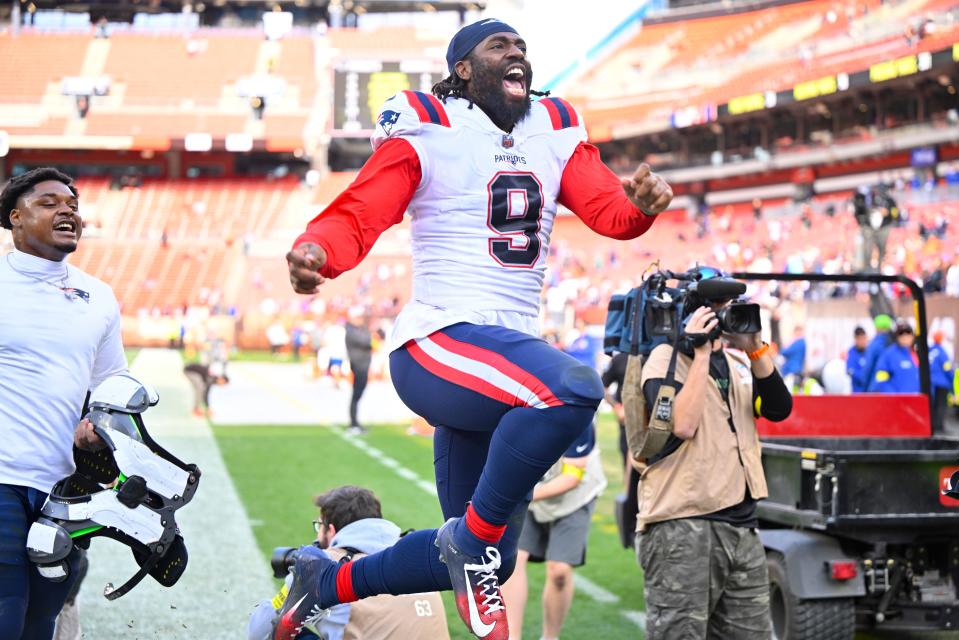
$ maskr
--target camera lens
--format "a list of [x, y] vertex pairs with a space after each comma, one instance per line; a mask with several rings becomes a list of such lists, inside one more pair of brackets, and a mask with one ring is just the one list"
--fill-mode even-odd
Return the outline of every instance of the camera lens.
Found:
[[295, 564], [297, 557], [297, 548], [293, 547], [277, 547], [272, 552], [270, 562], [274, 577], [281, 579], [285, 578], [290, 569]]
[[748, 334], [755, 333], [761, 330], [761, 322], [759, 305], [751, 303], [734, 303], [718, 311], [719, 325], [723, 332], [734, 334]]

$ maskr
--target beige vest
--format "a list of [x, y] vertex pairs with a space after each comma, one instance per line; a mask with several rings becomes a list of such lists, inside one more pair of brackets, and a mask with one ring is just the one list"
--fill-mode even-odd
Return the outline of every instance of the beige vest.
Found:
[[[436, 592], [400, 595], [379, 595], [350, 603], [350, 618], [344, 629], [344, 640], [373, 640], [410, 639], [449, 640], [449, 636], [444, 606], [441, 596]], [[336, 562], [346, 554], [344, 550], [336, 548], [327, 548], [326, 553]], [[361, 558], [363, 554], [356, 554], [354, 558]]]
[[[728, 424], [729, 410], [718, 387], [711, 378], [707, 386], [703, 417], [693, 438], [685, 441], [673, 453], [644, 469], [639, 486], [639, 515], [636, 529], [642, 531], [650, 523], [686, 517], [705, 515], [737, 504], [744, 499], [747, 486], [751, 497], [758, 499], [767, 497], [768, 493], [761, 462], [761, 451], [752, 405], [752, 376], [748, 360], [742, 354], [725, 352], [730, 372], [729, 406], [732, 410], [736, 433], [732, 432]], [[672, 348], [668, 345], [659, 345], [643, 365], [642, 381], [665, 377]], [[685, 381], [692, 359], [682, 354], [678, 357], [675, 377], [678, 382]]]
[[[603, 470], [598, 446], [594, 446], [587, 459], [583, 477], [578, 485], [571, 490], [550, 498], [535, 501], [530, 504], [529, 511], [538, 523], [548, 523], [570, 514], [584, 506], [601, 494], [607, 485], [607, 480]], [[544, 476], [539, 483], [546, 483], [561, 474], [563, 462], [562, 457]]]

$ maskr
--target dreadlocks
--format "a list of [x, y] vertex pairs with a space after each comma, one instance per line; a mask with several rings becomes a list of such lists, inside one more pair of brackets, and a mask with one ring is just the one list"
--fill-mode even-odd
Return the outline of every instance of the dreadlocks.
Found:
[[[467, 84], [465, 81], [454, 72], [449, 76], [433, 85], [431, 93], [443, 102], [449, 97], [462, 98], [467, 98], [464, 94]], [[473, 103], [471, 99], [468, 107], [472, 109]]]

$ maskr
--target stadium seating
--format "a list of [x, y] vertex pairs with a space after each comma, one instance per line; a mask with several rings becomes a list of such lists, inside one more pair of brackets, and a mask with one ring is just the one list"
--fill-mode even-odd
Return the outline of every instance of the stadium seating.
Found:
[[244, 76], [254, 73], [258, 49], [261, 39], [252, 34], [244, 36], [224, 35], [214, 30], [200, 31], [188, 38], [177, 35], [116, 34], [109, 39], [109, 53], [106, 59], [104, 70], [118, 88], [122, 87], [124, 104], [128, 106], [141, 105], [179, 107], [186, 98], [198, 105], [215, 106], [223, 95], [225, 88]]
[[159, 240], [165, 233], [169, 241], [185, 240], [190, 241], [203, 240], [240, 241], [246, 233], [261, 237], [271, 233], [297, 189], [297, 181], [293, 179], [267, 181], [259, 179], [210, 179], [171, 181], [146, 179], [142, 187], [111, 192], [103, 188], [102, 181], [79, 181], [84, 206], [98, 209], [102, 235], [118, 239], [143, 240], [150, 239]]
[[102, 239], [89, 239], [82, 242], [72, 262], [82, 269], [94, 274], [111, 284], [124, 313], [134, 315], [140, 311], [158, 309], [168, 312], [172, 309], [205, 302], [200, 292], [219, 288], [227, 279], [230, 265], [227, 259], [230, 248], [214, 244], [188, 244], [163, 246], [154, 241], [136, 241], [118, 242]]
[[814, 0], [729, 15], [652, 24], [619, 47], [576, 84], [569, 99], [584, 112], [594, 137], [604, 138], [618, 124], [651, 130], [667, 128], [671, 114], [681, 107], [719, 105], [741, 95], [787, 89], [801, 82], [839, 73], [864, 70], [879, 60], [939, 49], [954, 43], [959, 33], [959, 23], [943, 19], [938, 30], [916, 42], [906, 39], [905, 26], [924, 16], [955, 9], [955, 3], [927, 0], [889, 5], [874, 0], [856, 4], [854, 9], [828, 0]]
[[[318, 209], [327, 204], [355, 177], [354, 173], [330, 174], [312, 191], [298, 189], [295, 181], [233, 180], [157, 181], [147, 179], [141, 187], [113, 191], [103, 179], [79, 181], [86, 217], [96, 220], [97, 228], [83, 243], [73, 263], [110, 282], [128, 315], [206, 303], [211, 291], [218, 291], [222, 303], [253, 312], [268, 297], [281, 309], [297, 308], [309, 301], [290, 291], [283, 253], [293, 236]], [[765, 200], [766, 218], [754, 221], [748, 203], [715, 206], [709, 216], [709, 226], [700, 234], [696, 221], [683, 212], [664, 213], [648, 233], [636, 242], [613, 243], [587, 230], [575, 216], [560, 216], [555, 223], [550, 258], [551, 271], [613, 283], [634, 280], [657, 258], [677, 269], [698, 261], [733, 270], [766, 265], [766, 269], [783, 270], [802, 263], [806, 268], [819, 268], [829, 261], [852, 262], [858, 229], [845, 208], [848, 191], [816, 198], [805, 224], [802, 217], [782, 214], [784, 200]], [[409, 227], [406, 222], [385, 232], [364, 264], [325, 285], [323, 299], [347, 308], [351, 300], [364, 299], [375, 305], [388, 305], [395, 296], [402, 302], [410, 294]], [[943, 214], [953, 220], [959, 212], [959, 200], [908, 205], [910, 225], [893, 231], [889, 241], [891, 264], [900, 265], [908, 274], [916, 276], [930, 257], [909, 243], [918, 236], [918, 225]], [[245, 255], [244, 238], [277, 244], [276, 250]], [[959, 246], [959, 228], [949, 229], [942, 246]], [[837, 213], [833, 218], [823, 212], [830, 204]], [[896, 256], [893, 247], [909, 247]], [[278, 231], [289, 238], [280, 241]]]
[[359, 29], [331, 29], [327, 31], [328, 46], [342, 58], [362, 53], [369, 54], [379, 51], [391, 55], [401, 56], [413, 52], [421, 53], [425, 48], [439, 46], [446, 47], [446, 33], [440, 36], [425, 34], [411, 26], [385, 26], [374, 31]]
[[53, 34], [25, 32], [15, 36], [8, 32], [0, 35], [0, 59], [4, 60], [0, 68], [0, 93], [3, 97], [3, 102], [40, 104], [50, 85], [54, 85], [54, 93], [59, 94], [59, 82], [65, 77], [79, 75], [83, 64], [85, 52], [93, 37], [86, 34]]

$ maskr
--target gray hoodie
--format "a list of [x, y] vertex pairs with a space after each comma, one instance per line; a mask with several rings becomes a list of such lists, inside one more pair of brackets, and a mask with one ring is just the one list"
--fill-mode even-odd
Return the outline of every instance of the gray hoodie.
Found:
[[[351, 548], [366, 554], [376, 553], [391, 546], [397, 542], [401, 531], [398, 526], [388, 520], [377, 518], [368, 518], [355, 521], [337, 532], [331, 543], [332, 548]], [[270, 640], [278, 613], [269, 598], [257, 604], [251, 615], [247, 631], [248, 640]], [[331, 608], [330, 613], [319, 622], [318, 629], [322, 640], [342, 640], [344, 629], [350, 618], [350, 604], [341, 604]], [[292, 574], [287, 574], [286, 585], [288, 590], [292, 583]]]

